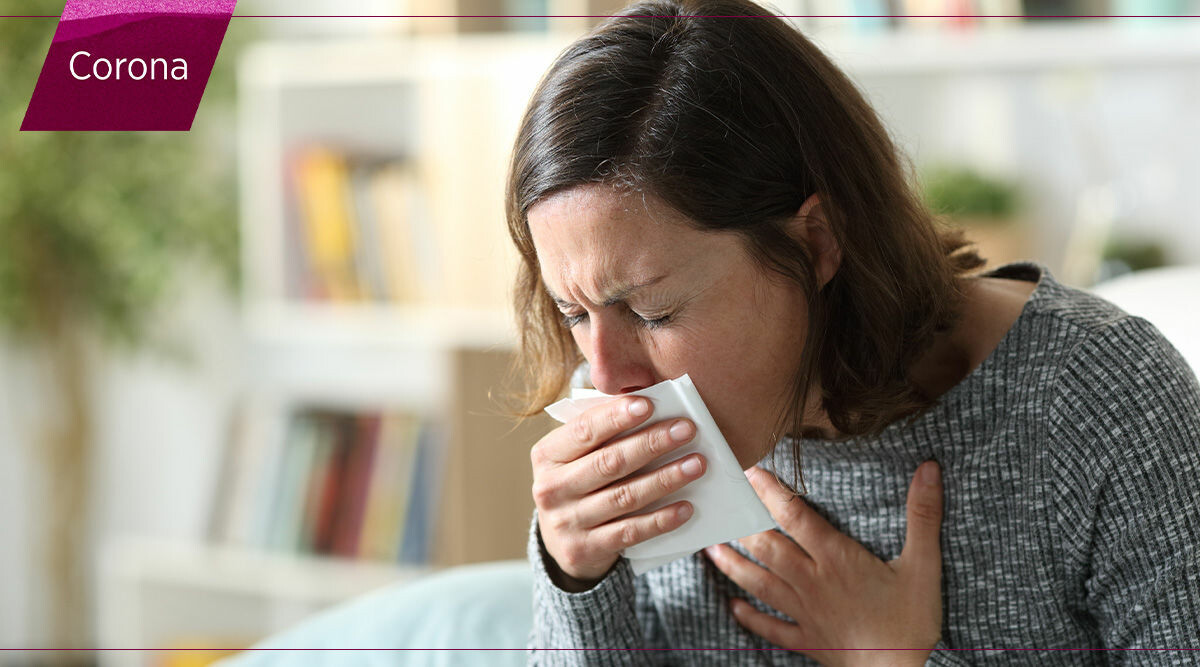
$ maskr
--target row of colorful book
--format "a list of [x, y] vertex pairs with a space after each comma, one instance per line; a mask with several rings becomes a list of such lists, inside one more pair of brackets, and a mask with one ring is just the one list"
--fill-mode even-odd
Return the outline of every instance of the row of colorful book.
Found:
[[216, 541], [277, 551], [389, 561], [418, 565], [430, 562], [433, 519], [442, 472], [444, 446], [436, 423], [405, 413], [350, 414], [323, 410], [307, 410], [291, 414], [275, 444], [262, 440], [271, 437], [270, 429], [246, 428], [238, 437], [224, 474], [229, 483], [219, 492], [229, 496], [219, 500], [213, 531]]
[[436, 289], [437, 239], [428, 222], [416, 168], [408, 160], [362, 156], [321, 144], [294, 148], [289, 154], [286, 172], [285, 287], [287, 297], [311, 300], [419, 303]]
[[765, 4], [794, 19], [804, 29], [810, 29], [870, 33], [901, 29], [931, 29], [970, 30], [1036, 20], [1040, 22], [1077, 17], [1177, 16], [1195, 13], [1198, 0], [773, 0], [764, 0]]

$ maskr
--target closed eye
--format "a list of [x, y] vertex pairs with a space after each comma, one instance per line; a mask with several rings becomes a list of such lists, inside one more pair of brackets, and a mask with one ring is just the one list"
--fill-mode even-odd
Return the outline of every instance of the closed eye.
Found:
[[634, 313], [634, 317], [647, 329], [655, 329], [664, 326], [670, 319], [670, 315], [666, 315], [658, 318], [648, 319]]
[[585, 313], [577, 315], [571, 315], [563, 313], [561, 314], [563, 326], [569, 330], [587, 318], [587, 314]]
[[[630, 309], [629, 313], [638, 324], [648, 329], [655, 329], [663, 326], [668, 323], [671, 318], [670, 314], [655, 318], [647, 318], [642, 316]], [[586, 320], [588, 316], [586, 312], [574, 315], [563, 313], [561, 322], [565, 328], [570, 329]]]

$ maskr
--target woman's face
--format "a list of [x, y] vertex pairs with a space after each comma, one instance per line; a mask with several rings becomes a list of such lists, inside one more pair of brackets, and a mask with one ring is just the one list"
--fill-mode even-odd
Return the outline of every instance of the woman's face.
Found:
[[592, 385], [608, 394], [632, 392], [688, 372], [744, 470], [761, 460], [776, 444], [773, 427], [787, 397], [807, 331], [807, 302], [800, 288], [783, 280], [769, 279], [758, 269], [735, 234], [699, 231], [686, 225], [678, 213], [655, 199], [620, 195], [608, 186], [586, 185], [548, 197], [530, 209], [528, 218], [543, 280], [570, 327], [574, 339], [590, 366]]

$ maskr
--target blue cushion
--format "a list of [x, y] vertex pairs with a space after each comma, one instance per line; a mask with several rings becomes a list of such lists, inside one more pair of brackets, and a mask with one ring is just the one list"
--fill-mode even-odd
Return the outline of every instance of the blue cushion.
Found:
[[[218, 663], [224, 667], [263, 667], [287, 664], [324, 665], [346, 665], [443, 667], [468, 664], [519, 666], [526, 664], [524, 649], [532, 624], [532, 573], [527, 560], [493, 562], [452, 568], [412, 581], [402, 582], [363, 595], [322, 612], [281, 633], [256, 644], [253, 649], [280, 649], [247, 651]], [[382, 649], [375, 651], [354, 650], [290, 651], [281, 649]], [[448, 650], [444, 649], [492, 649], [485, 651]], [[398, 651], [385, 649], [443, 649]]]

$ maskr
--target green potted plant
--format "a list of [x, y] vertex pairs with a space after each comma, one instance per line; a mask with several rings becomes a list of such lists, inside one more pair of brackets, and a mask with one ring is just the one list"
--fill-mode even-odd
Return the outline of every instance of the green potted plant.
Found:
[[1036, 253], [1032, 230], [1020, 216], [1022, 205], [1021, 191], [1018, 185], [1010, 181], [986, 175], [970, 167], [943, 164], [926, 169], [921, 177], [923, 195], [926, 203], [944, 224], [962, 228], [991, 266], [1034, 257]]
[[1115, 235], [1106, 240], [1102, 251], [1101, 260], [1093, 284], [1105, 281], [1127, 273], [1163, 267], [1170, 264], [1168, 248], [1161, 240], [1153, 237], [1125, 235]]

